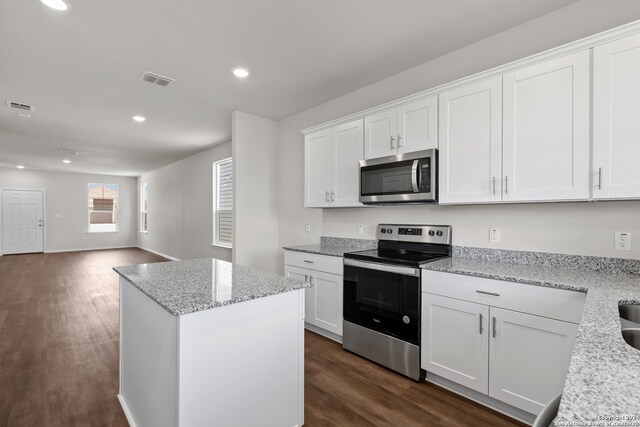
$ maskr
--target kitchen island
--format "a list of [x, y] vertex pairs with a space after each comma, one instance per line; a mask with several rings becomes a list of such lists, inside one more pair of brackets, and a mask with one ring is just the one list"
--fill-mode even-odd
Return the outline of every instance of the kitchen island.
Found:
[[304, 289], [308, 284], [274, 274], [214, 259], [199, 259], [113, 268], [120, 276], [120, 392], [118, 397], [131, 427], [162, 426], [207, 426], [220, 425], [301, 426], [303, 422], [304, 350]]

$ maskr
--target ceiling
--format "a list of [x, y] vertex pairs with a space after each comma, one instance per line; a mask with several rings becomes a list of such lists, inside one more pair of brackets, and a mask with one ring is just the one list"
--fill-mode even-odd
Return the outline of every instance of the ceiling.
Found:
[[[279, 120], [570, 4], [576, 0], [205, 0], [69, 0], [73, 8], [67, 12], [52, 11], [37, 0], [0, 0], [0, 166], [23, 164], [28, 168], [137, 176], [231, 138], [231, 112], [236, 109], [275, 120]], [[35, 105], [35, 111], [30, 118], [21, 117], [4, 105], [6, 99]], [[166, 88], [139, 79], [145, 69], [177, 80]], [[251, 76], [245, 80], [236, 79], [229, 70], [238, 64], [251, 69]], [[80, 151], [71, 164], [63, 164], [60, 148]], [[148, 118], [146, 122], [139, 124], [129, 118], [137, 113]]]

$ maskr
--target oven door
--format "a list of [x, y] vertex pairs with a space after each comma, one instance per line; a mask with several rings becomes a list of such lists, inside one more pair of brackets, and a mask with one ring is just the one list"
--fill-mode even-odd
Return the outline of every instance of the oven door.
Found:
[[424, 202], [437, 202], [436, 168], [437, 149], [416, 152], [369, 160], [360, 161], [360, 202], [369, 204], [399, 202], [409, 203]]
[[345, 258], [344, 265], [344, 308], [343, 312], [344, 320], [382, 333], [416, 345], [420, 345], [420, 318], [421, 302], [420, 269], [408, 267], [373, 263]]

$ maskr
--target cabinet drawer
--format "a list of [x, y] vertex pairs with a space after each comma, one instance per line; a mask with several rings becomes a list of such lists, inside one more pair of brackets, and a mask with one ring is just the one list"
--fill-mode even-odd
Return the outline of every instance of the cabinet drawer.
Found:
[[579, 323], [582, 313], [586, 296], [586, 293], [497, 280], [481, 278], [463, 275], [424, 270], [422, 278], [422, 291], [434, 294], [487, 305], [575, 323]]
[[343, 274], [343, 258], [330, 256], [290, 251], [285, 251], [285, 265], [289, 265], [307, 269], [325, 272], [342, 276]]

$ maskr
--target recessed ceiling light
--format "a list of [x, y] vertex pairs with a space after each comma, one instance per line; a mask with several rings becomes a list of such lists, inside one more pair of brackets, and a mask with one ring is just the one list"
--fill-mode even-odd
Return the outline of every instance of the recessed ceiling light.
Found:
[[131, 117], [133, 120], [140, 123], [145, 121], [147, 119], [144, 117], [139, 115], [135, 115]]
[[63, 159], [62, 162], [66, 164], [72, 163], [71, 162], [71, 160], [67, 159]]
[[235, 76], [239, 78], [245, 78], [249, 76], [249, 70], [245, 68], [241, 67], [234, 67], [232, 71]]
[[69, 3], [67, 1], [63, 0], [40, 0], [42, 3], [51, 8], [55, 10], [62, 11], [66, 11], [70, 9], [71, 7]]
[[19, 169], [23, 169], [26, 167], [23, 165], [17, 165], [16, 167]]

